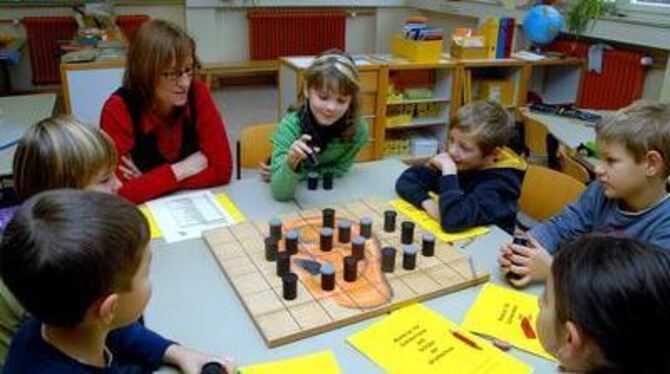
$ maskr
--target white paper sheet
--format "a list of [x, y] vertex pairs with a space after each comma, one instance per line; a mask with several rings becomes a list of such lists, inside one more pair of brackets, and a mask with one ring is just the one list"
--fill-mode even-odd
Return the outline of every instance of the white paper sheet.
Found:
[[203, 230], [235, 223], [234, 219], [219, 205], [211, 191], [198, 191], [152, 200], [147, 203], [166, 242], [171, 243], [176, 241], [200, 237]]

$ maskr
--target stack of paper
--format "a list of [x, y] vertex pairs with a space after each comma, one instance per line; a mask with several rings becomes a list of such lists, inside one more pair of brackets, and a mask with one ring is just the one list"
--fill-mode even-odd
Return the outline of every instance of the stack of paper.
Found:
[[529, 373], [533, 370], [526, 364], [504, 353], [485, 340], [461, 329], [454, 323], [447, 320], [439, 314], [420, 304], [415, 304], [394, 312], [388, 317], [365, 330], [348, 338], [348, 342], [389, 373], [457, 373], [461, 374], [476, 373], [500, 374], [519, 373]]

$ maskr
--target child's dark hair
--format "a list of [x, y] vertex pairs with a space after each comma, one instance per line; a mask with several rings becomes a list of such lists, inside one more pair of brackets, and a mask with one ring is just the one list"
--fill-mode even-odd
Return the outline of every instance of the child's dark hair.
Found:
[[82, 321], [88, 308], [100, 298], [112, 293], [130, 290], [132, 279], [138, 268], [149, 239], [148, 223], [141, 212], [132, 204], [114, 195], [91, 191], [73, 190], [52, 190], [35, 195], [23, 204], [7, 227], [0, 245], [0, 274], [10, 290], [30, 313], [43, 322], [53, 326], [73, 327]]
[[[339, 135], [343, 140], [350, 141], [354, 137], [359, 117], [359, 97], [360, 87], [358, 70], [352, 57], [337, 49], [329, 49], [319, 54], [313, 61], [304, 73], [304, 90], [300, 91], [299, 96], [300, 106], [296, 108], [291, 108], [290, 111], [298, 111], [301, 116], [301, 122], [312, 119], [307, 108], [307, 99], [304, 95], [306, 90], [313, 88], [319, 90], [333, 91], [343, 96], [351, 96], [351, 102], [348, 110], [344, 115], [338, 127], [341, 131]], [[304, 130], [310, 130], [305, 128], [307, 124], [303, 123]], [[328, 144], [320, 144], [322, 148]]]
[[580, 331], [598, 346], [606, 364], [592, 369], [593, 373], [670, 373], [670, 355], [662, 342], [670, 333], [670, 253], [652, 245], [631, 239], [591, 235], [586, 235], [564, 247], [553, 261], [552, 270], [555, 297], [557, 323], [561, 325], [568, 321], [575, 323]]

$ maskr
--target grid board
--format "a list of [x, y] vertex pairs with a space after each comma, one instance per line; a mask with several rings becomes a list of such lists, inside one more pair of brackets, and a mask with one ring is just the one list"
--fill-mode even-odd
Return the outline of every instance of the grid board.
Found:
[[[283, 222], [283, 233], [296, 228], [300, 232], [298, 254], [291, 256], [291, 271], [298, 275], [297, 298], [291, 301], [283, 299], [282, 280], [276, 274], [276, 261], [265, 260], [264, 237], [269, 234], [268, 220], [262, 220], [213, 229], [204, 233], [204, 238], [252, 319], [269, 347], [281, 345], [385, 313], [411, 303], [422, 301], [482, 283], [489, 279], [489, 273], [479, 270], [474, 273], [468, 258], [457, 253], [451, 244], [436, 239], [434, 256], [426, 257], [418, 253], [414, 270], [405, 270], [402, 266], [403, 257], [400, 240], [400, 224], [409, 219], [398, 211], [395, 233], [383, 232], [383, 210], [395, 210], [381, 200], [367, 199], [332, 207], [336, 213], [336, 228], [333, 233], [333, 251], [321, 252], [319, 245], [319, 232], [322, 220], [321, 208], [277, 215]], [[365, 242], [365, 259], [358, 261], [357, 279], [354, 283], [343, 280], [343, 258], [351, 254], [351, 243], [339, 243], [337, 222], [345, 218], [351, 221], [351, 239], [359, 233], [358, 221], [363, 215], [373, 218], [372, 237]], [[334, 291], [322, 291], [319, 275], [313, 275], [295, 264], [296, 259], [306, 259], [320, 263], [331, 262], [336, 270], [336, 285]], [[381, 250], [385, 245], [397, 248], [395, 272], [387, 273], [381, 272]], [[413, 242], [421, 246], [422, 229], [416, 224]], [[279, 250], [284, 251], [284, 240], [280, 240]]]

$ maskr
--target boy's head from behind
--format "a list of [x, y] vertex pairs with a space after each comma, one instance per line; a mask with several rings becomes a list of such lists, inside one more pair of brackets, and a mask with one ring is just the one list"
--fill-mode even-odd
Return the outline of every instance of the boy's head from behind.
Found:
[[150, 252], [147, 248], [149, 237], [148, 225], [142, 213], [132, 204], [112, 195], [98, 192], [74, 190], [55, 190], [41, 193], [31, 198], [22, 205], [4, 233], [0, 247], [0, 274], [10, 290], [31, 314], [48, 325], [67, 328], [79, 325], [91, 314], [101, 319], [111, 328], [125, 325], [139, 318], [150, 296], [150, 285], [146, 276]]
[[665, 373], [670, 371], [670, 359], [663, 344], [657, 344], [670, 333], [670, 252], [632, 239], [587, 235], [569, 244], [558, 253], [553, 262], [550, 276], [540, 304], [540, 312], [537, 323], [539, 338], [546, 350], [556, 356], [567, 371], [584, 372]]
[[20, 200], [24, 200], [42, 191], [61, 188], [91, 189], [114, 193], [120, 184], [114, 174], [117, 160], [117, 152], [110, 138], [100, 130], [82, 123], [70, 116], [58, 116], [43, 120], [30, 127], [19, 142], [13, 161], [14, 187]]
[[514, 127], [513, 119], [506, 109], [496, 102], [492, 101], [477, 101], [467, 104], [458, 110], [449, 131], [448, 153], [456, 164], [459, 170], [478, 169], [493, 161], [499, 149], [507, 143], [512, 135]]
[[597, 178], [603, 185], [606, 195], [611, 198], [625, 199], [642, 191], [649, 185], [652, 180], [662, 183], [670, 173], [670, 104], [644, 100], [640, 100], [608, 117], [603, 118], [596, 126], [596, 137], [602, 160], [595, 170]]

